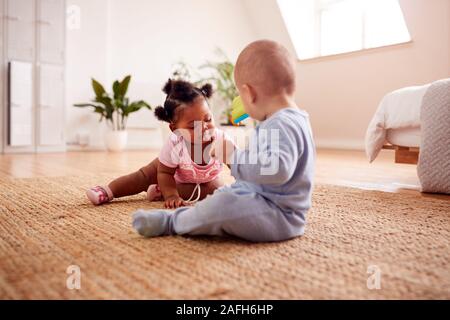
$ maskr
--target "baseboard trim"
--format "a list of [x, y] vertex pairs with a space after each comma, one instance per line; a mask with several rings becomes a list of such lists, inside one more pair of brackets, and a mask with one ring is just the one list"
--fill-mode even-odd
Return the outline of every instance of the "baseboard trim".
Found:
[[355, 150], [362, 151], [360, 150], [365, 150], [365, 146], [364, 141], [360, 140], [349, 140], [329, 139], [315, 139], [315, 142], [316, 148], [326, 149]]
[[[71, 152], [86, 152], [107, 151], [106, 147], [102, 146], [86, 146], [72, 145], [68, 145], [66, 149], [66, 151]], [[160, 148], [152, 147], [154, 146], [142, 145], [143, 146], [135, 145], [131, 145], [126, 148], [125, 151], [135, 151], [156, 150], [160, 150]]]

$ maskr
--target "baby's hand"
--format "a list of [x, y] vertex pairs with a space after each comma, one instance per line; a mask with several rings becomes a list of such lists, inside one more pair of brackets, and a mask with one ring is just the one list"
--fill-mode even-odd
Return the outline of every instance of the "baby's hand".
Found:
[[177, 195], [173, 195], [175, 196], [171, 196], [166, 199], [165, 200], [165, 208], [174, 209], [179, 207], [185, 205], [184, 200], [179, 196]]
[[230, 164], [231, 162], [231, 157], [235, 149], [235, 146], [232, 141], [231, 141], [227, 139], [223, 139], [219, 140], [213, 139], [213, 140], [210, 152], [210, 156], [217, 159], [223, 163], [226, 164]]

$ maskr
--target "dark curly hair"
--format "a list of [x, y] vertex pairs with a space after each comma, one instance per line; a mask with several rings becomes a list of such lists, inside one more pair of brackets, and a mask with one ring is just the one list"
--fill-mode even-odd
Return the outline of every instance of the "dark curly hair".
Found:
[[193, 102], [197, 97], [202, 96], [206, 98], [210, 98], [213, 94], [213, 90], [211, 84], [206, 84], [199, 88], [195, 87], [192, 83], [182, 80], [173, 80], [169, 79], [162, 89], [166, 94], [166, 99], [163, 106], [159, 106], [155, 108], [154, 114], [159, 120], [171, 123], [175, 118], [176, 110], [180, 105], [185, 104], [189, 104]]

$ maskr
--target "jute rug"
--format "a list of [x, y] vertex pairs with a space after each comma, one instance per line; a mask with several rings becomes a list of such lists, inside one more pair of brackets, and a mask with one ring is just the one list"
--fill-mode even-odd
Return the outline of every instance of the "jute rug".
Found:
[[[104, 299], [277, 299], [281, 298], [294, 299], [326, 298], [347, 299], [410, 299], [417, 298], [450, 299], [450, 198], [432, 198], [417, 194], [395, 194], [324, 185], [316, 187], [305, 236], [281, 243], [253, 244], [231, 239], [200, 237], [166, 237], [147, 239], [138, 236], [130, 226], [130, 213], [137, 208], [161, 207], [160, 203], [147, 203], [142, 194], [99, 207], [90, 205], [84, 197], [84, 188], [109, 179], [90, 176], [4, 180], [0, 182], [0, 298], [5, 299], [81, 299], [85, 298]], [[67, 289], [67, 278], [79, 274], [68, 267], [75, 265], [80, 271], [80, 289]]]

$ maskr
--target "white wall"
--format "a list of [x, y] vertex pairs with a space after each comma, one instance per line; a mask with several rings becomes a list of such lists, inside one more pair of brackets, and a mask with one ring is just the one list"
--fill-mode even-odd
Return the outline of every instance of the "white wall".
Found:
[[[275, 0], [68, 0], [68, 4], [80, 5], [82, 12], [82, 25], [80, 30], [67, 31], [67, 105], [67, 136], [71, 142], [78, 131], [86, 130], [92, 134], [91, 145], [99, 147], [103, 145], [100, 133], [103, 127], [98, 125], [97, 116], [86, 110], [77, 110], [70, 105], [91, 99], [90, 76], [107, 83], [108, 89], [113, 81], [130, 73], [133, 77], [130, 90], [131, 98], [145, 99], [153, 105], [160, 104], [164, 97], [160, 89], [170, 73], [172, 64], [181, 59], [197, 67], [208, 58], [214, 58], [213, 52], [216, 46], [222, 47], [233, 61], [247, 43], [260, 38], [267, 38], [279, 41], [294, 51]], [[299, 105], [310, 113], [315, 138], [319, 147], [362, 148], [366, 128], [380, 100], [385, 93], [405, 86], [421, 84], [450, 76], [450, 0], [400, 0], [413, 42], [409, 44], [298, 62], [298, 98]], [[160, 126], [151, 113], [145, 110], [129, 119], [131, 147], [153, 146], [161, 142], [161, 135], [148, 128]]]
[[[409, 44], [310, 60], [298, 63], [298, 92], [297, 97], [299, 105], [309, 112], [317, 145], [324, 147], [347, 148], [363, 148], [365, 130], [383, 95], [390, 91], [406, 86], [422, 84], [450, 76], [450, 0], [401, 0], [400, 2], [413, 42]], [[294, 52], [275, 0], [245, 0], [247, 11], [252, 18], [258, 37], [273, 39], [281, 42]]]
[[89, 134], [91, 145], [96, 146], [103, 146], [102, 133], [105, 125], [99, 125], [98, 119], [98, 115], [93, 113], [90, 109], [81, 109], [73, 107], [73, 103], [78, 103], [89, 102], [93, 97], [93, 93], [91, 85], [91, 76], [103, 83], [108, 80], [107, 47], [108, 8], [109, 4], [109, 0], [67, 0], [67, 7], [76, 6], [80, 7], [80, 24], [79, 28], [67, 28], [66, 35], [66, 133], [67, 143], [73, 143], [76, 139], [77, 133], [85, 132]]
[[[170, 75], [173, 63], [183, 60], [193, 66], [199, 66], [207, 60], [215, 58], [214, 52], [217, 47], [221, 47], [231, 59], [235, 59], [242, 48], [254, 38], [240, 0], [181, 0], [159, 1], [134, 0], [130, 1], [110, 0], [110, 38], [108, 51], [111, 55], [110, 66], [110, 80], [121, 78], [128, 73], [133, 75], [132, 85], [130, 89], [131, 97], [142, 98], [154, 105], [162, 104], [164, 97], [161, 88]], [[160, 126], [150, 112], [144, 110], [130, 118], [129, 127]], [[144, 134], [140, 139], [146, 139]], [[135, 136], [135, 141], [140, 137]], [[164, 124], [162, 128], [168, 127]]]
[[[214, 51], [217, 46], [222, 48], [233, 61], [244, 46], [256, 37], [247, 18], [246, 12], [240, 0], [126, 0], [70, 0], [69, 3], [76, 3], [82, 7], [82, 29], [68, 32], [67, 42], [68, 46], [68, 93], [67, 98], [68, 110], [68, 137], [74, 139], [77, 131], [84, 130], [91, 132], [98, 132], [97, 116], [71, 107], [72, 103], [86, 101], [92, 97], [89, 78], [93, 76], [107, 83], [107, 89], [114, 80], [131, 73], [132, 79], [129, 90], [130, 99], [143, 99], [155, 106], [162, 103], [164, 98], [161, 88], [170, 75], [173, 64], [181, 59], [195, 66], [199, 66], [208, 59], [215, 59]], [[129, 118], [131, 147], [154, 147], [161, 143], [160, 133], [148, 129], [154, 127], [159, 129], [160, 125], [149, 110], [143, 110]], [[91, 140], [91, 146], [101, 146], [103, 142], [99, 139]]]

